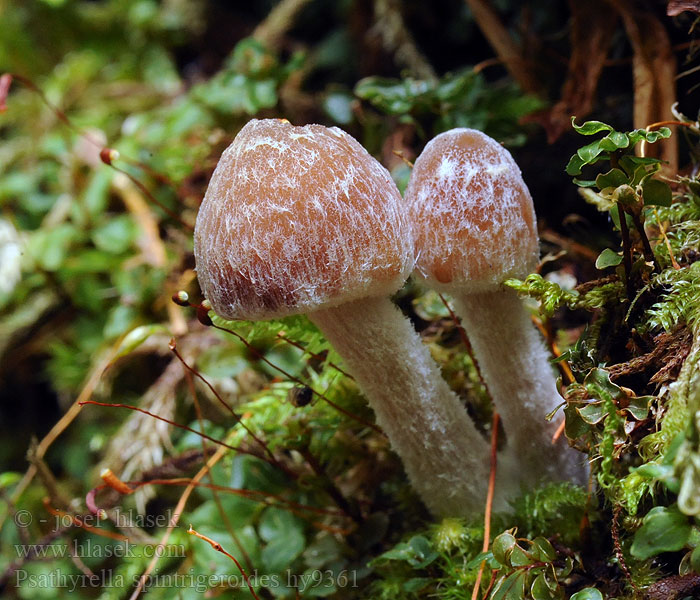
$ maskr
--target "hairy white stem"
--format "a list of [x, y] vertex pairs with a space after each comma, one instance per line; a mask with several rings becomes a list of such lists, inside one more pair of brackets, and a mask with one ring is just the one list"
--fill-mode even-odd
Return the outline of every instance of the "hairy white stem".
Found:
[[369, 298], [348, 303], [338, 307], [314, 312], [309, 315], [343, 359], [374, 410], [378, 424], [388, 436], [392, 447], [402, 460], [411, 483], [431, 512], [440, 516], [464, 516], [483, 509], [489, 470], [489, 446], [478, 432], [459, 400], [443, 379], [437, 365], [411, 324], [387, 298]]
[[[556, 389], [555, 377], [549, 362], [549, 355], [522, 302], [514, 291], [509, 289], [494, 292], [456, 295], [455, 310], [462, 320], [484, 380], [502, 420], [507, 439], [508, 448], [505, 454], [505, 468], [510, 468], [519, 473], [521, 483], [527, 488], [541, 480], [570, 480], [580, 483], [585, 483], [586, 471], [581, 454], [570, 448], [563, 434], [555, 445], [551, 440], [561, 420], [545, 421], [548, 414], [564, 401]], [[514, 465], [521, 465], [518, 471]]]

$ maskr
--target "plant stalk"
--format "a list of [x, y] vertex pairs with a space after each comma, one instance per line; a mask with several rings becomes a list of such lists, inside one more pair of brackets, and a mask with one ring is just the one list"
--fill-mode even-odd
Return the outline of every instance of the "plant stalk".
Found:
[[389, 438], [392, 448], [401, 458], [411, 483], [431, 512], [439, 516], [465, 516], [482, 509], [489, 475], [489, 446], [476, 429], [459, 399], [443, 379], [437, 365], [411, 324], [387, 298], [368, 298], [312, 313], [309, 316], [344, 360], [347, 370], [353, 375], [375, 413], [377, 422]]
[[541, 480], [572, 480], [584, 484], [586, 474], [579, 454], [568, 446], [565, 438], [552, 443], [559, 420], [546, 421], [546, 416], [564, 401], [556, 389], [554, 373], [549, 363], [549, 355], [522, 302], [514, 290], [507, 289], [477, 294], [462, 294], [456, 297], [455, 308], [462, 321], [471, 342], [487, 387], [502, 420], [507, 439], [507, 448], [504, 467], [517, 474], [524, 485], [530, 487]]

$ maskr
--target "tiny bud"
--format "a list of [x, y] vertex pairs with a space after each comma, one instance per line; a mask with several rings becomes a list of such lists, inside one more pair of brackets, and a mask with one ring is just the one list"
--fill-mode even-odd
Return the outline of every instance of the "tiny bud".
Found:
[[177, 346], [177, 344], [175, 338], [171, 338], [169, 341], [168, 346], [171, 351], [175, 350]]
[[630, 207], [635, 205], [638, 201], [637, 196], [634, 189], [630, 185], [624, 184], [615, 189], [615, 191], [613, 194], [613, 201], [617, 202], [626, 207]]
[[100, 477], [108, 486], [124, 495], [130, 495], [133, 491], [129, 485], [122, 481], [108, 468], [106, 468], [101, 472]]
[[209, 316], [209, 310], [203, 303], [197, 307], [197, 312], [196, 310], [197, 317], [200, 323], [205, 326], [212, 326], [213, 322]]
[[190, 306], [188, 292], [181, 290], [172, 295], [172, 301], [176, 304], [180, 306], [186, 307]]
[[208, 299], [206, 299], [202, 301], [201, 306], [208, 311], [212, 309], [211, 303], [210, 303]]
[[111, 163], [119, 158], [119, 153], [117, 150], [106, 147], [100, 151], [100, 158], [102, 162], [108, 165], [113, 165]]

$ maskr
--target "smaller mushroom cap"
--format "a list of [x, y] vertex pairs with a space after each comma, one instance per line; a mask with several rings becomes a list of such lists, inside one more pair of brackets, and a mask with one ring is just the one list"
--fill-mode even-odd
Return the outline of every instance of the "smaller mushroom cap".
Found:
[[283, 119], [252, 120], [244, 126], [222, 156], [212, 176], [196, 221], [194, 249], [199, 283], [215, 312], [225, 318], [257, 320], [310, 312], [369, 296], [389, 295], [400, 288], [413, 267], [413, 246], [399, 191], [388, 173], [356, 140], [340, 129], [314, 125], [295, 127]]
[[461, 128], [442, 133], [429, 142], [416, 161], [405, 196], [413, 229], [418, 274], [432, 283], [475, 293], [493, 290], [509, 277], [523, 277], [534, 269], [538, 256], [538, 242], [534, 210], [531, 197], [517, 165], [508, 151], [490, 137], [477, 130]]

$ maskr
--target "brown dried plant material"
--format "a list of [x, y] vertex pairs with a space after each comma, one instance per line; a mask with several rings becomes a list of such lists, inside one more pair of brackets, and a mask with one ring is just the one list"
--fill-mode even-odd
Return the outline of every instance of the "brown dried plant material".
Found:
[[549, 144], [553, 143], [566, 131], [570, 129], [571, 116], [583, 117], [590, 113], [593, 107], [597, 85], [608, 53], [618, 19], [610, 13], [608, 6], [603, 0], [592, 0], [588, 2], [580, 2], [576, 0], [570, 0], [569, 4], [572, 17], [571, 28], [571, 54], [568, 66], [568, 74], [563, 86], [560, 100], [549, 110], [540, 115], [537, 119], [545, 128]]
[[697, 594], [700, 593], [700, 575], [691, 574], [685, 575], [678, 575], [665, 578], [653, 584], [646, 590], [645, 595], [646, 600], [679, 600], [686, 597], [698, 598]]
[[696, 0], [669, 0], [667, 8], [667, 16], [676, 16], [685, 11], [693, 12], [699, 14], [700, 14], [700, 1]]
[[654, 349], [648, 353], [634, 358], [626, 362], [617, 364], [609, 367], [610, 377], [613, 382], [623, 377], [645, 373], [653, 373], [649, 380], [652, 384], [661, 384], [675, 381], [686, 358], [690, 351], [692, 340], [692, 334], [689, 328], [681, 328], [672, 333], [661, 333], [654, 338]]
[[[662, 23], [652, 13], [640, 11], [634, 3], [627, 0], [608, 0], [622, 18], [626, 32], [633, 50], [634, 104], [634, 128], [644, 128], [655, 123], [674, 119], [671, 108], [676, 100], [676, 91], [675, 78], [677, 70], [676, 61], [667, 32]], [[665, 167], [670, 173], [676, 173], [678, 166], [678, 152], [677, 143], [672, 138], [659, 144], [649, 146], [647, 155], [657, 156], [668, 163]]]
[[525, 92], [536, 94], [542, 94], [541, 86], [531, 69], [524, 59], [522, 49], [515, 43], [507, 29], [503, 24], [498, 14], [492, 7], [492, 3], [484, 0], [466, 0], [476, 22], [489, 43], [512, 77]]

